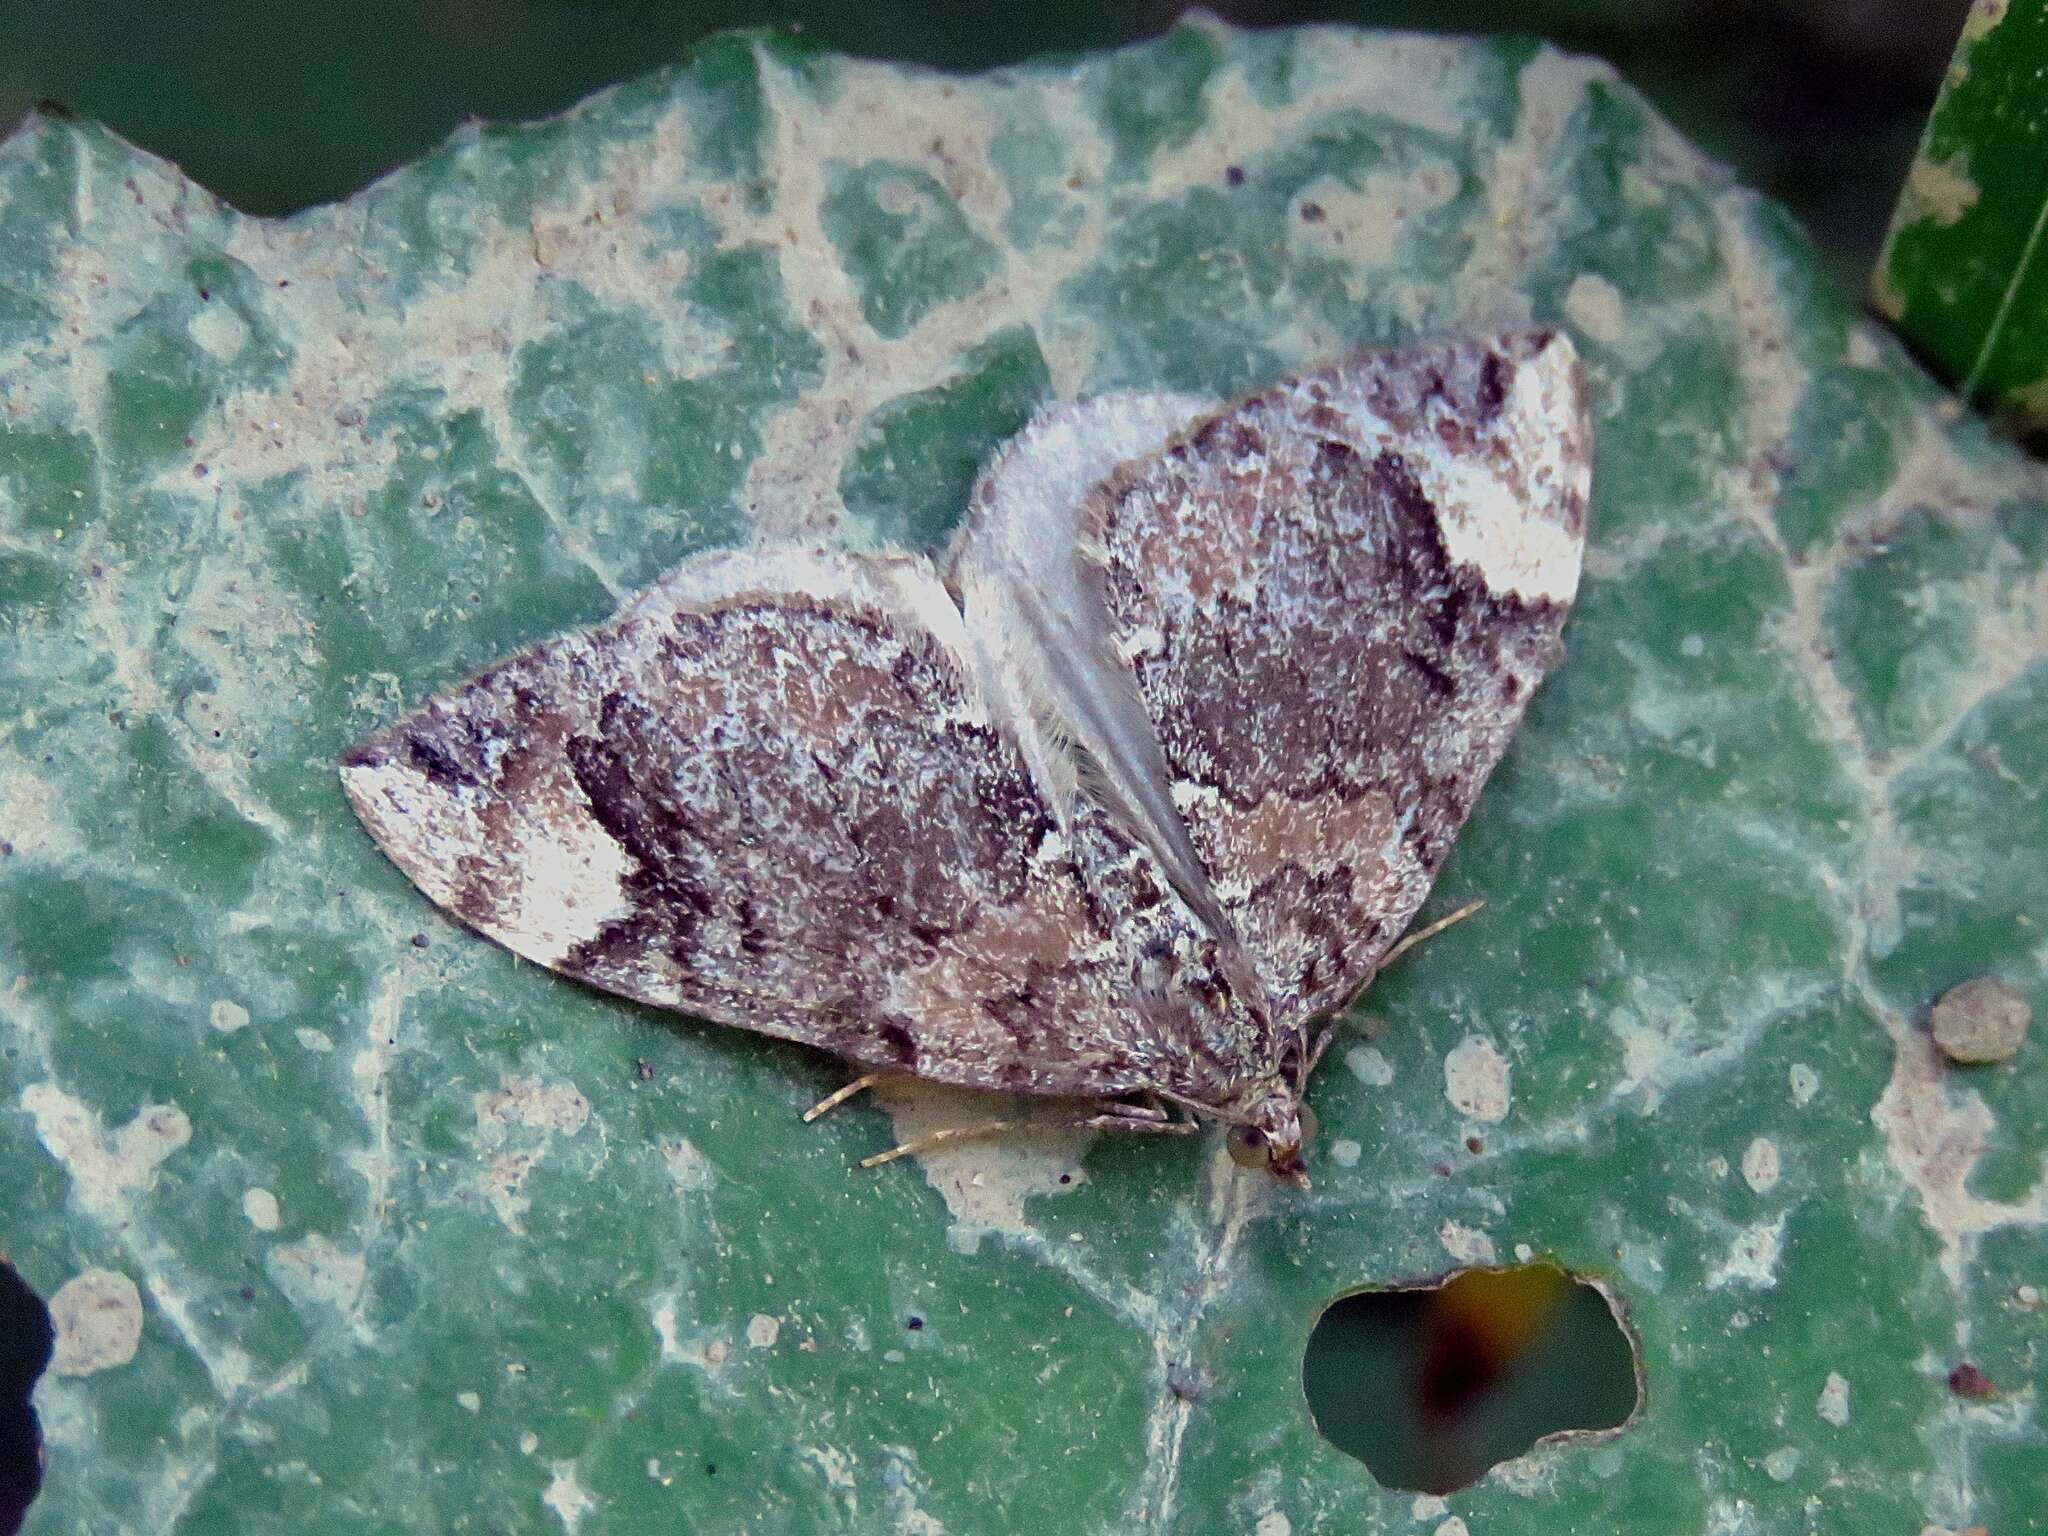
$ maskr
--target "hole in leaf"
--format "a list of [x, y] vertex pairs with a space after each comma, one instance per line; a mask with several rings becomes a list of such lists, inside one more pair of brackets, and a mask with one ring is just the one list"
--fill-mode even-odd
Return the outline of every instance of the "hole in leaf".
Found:
[[1552, 1434], [1612, 1430], [1627, 1423], [1640, 1401], [1636, 1353], [1613, 1304], [1602, 1291], [1550, 1263], [1462, 1271], [1437, 1284], [1352, 1293], [1326, 1307], [1310, 1334], [1303, 1365], [1303, 1387], [1313, 1422], [1330, 1443], [1361, 1461], [1389, 1489], [1440, 1494], [1465, 1486]]
[[31, 1398], [33, 1388], [52, 1357], [56, 1333], [45, 1305], [9, 1263], [0, 1258], [0, 1536], [15, 1536], [42, 1482], [41, 1437]]

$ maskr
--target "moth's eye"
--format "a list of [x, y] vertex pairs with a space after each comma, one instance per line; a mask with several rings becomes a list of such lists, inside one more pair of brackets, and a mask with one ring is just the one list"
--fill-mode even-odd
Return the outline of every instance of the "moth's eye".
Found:
[[1263, 1131], [1256, 1127], [1245, 1125], [1231, 1125], [1226, 1136], [1226, 1148], [1232, 1161], [1243, 1168], [1262, 1168], [1269, 1165], [1271, 1158], [1271, 1148]]

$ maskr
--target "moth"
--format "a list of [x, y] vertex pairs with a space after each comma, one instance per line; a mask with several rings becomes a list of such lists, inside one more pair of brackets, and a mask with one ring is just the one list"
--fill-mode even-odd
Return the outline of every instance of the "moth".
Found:
[[1305, 1085], [1332, 1026], [1406, 930], [1560, 644], [1579, 575], [1592, 459], [1583, 371], [1562, 334], [1531, 331], [1355, 357], [1295, 376], [1228, 406], [1168, 392], [1113, 394], [1045, 411], [986, 464], [944, 558], [821, 547], [741, 547], [689, 558], [600, 627], [547, 641], [438, 696], [347, 753], [340, 773], [354, 810], [384, 853], [435, 903], [521, 957], [646, 1004], [815, 1046], [862, 1066], [982, 1089], [1092, 1100], [1089, 1125], [1154, 1133], [1224, 1121], [1234, 1157], [1304, 1185]]

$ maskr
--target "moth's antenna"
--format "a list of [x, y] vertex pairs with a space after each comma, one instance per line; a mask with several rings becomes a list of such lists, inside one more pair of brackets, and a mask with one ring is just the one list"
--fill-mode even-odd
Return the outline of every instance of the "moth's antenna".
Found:
[[1476, 913], [1486, 905], [1485, 898], [1471, 902], [1423, 928], [1405, 935], [1386, 954], [1375, 969], [1375, 974], [1382, 972], [1397, 959], [1419, 944]]

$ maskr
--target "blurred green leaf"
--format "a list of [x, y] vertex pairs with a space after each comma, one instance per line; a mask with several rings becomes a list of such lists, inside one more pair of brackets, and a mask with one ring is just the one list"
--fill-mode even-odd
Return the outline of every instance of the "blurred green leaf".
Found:
[[1975, 0], [1905, 184], [1872, 281], [1872, 301], [1918, 352], [1974, 405], [2003, 417], [2024, 434], [2048, 430], [2048, 0]]

